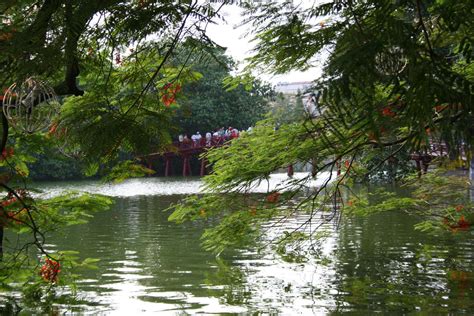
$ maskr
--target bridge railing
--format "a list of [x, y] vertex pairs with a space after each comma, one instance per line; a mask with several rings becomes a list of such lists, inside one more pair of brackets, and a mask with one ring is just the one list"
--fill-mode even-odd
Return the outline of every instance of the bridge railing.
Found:
[[173, 142], [173, 145], [179, 149], [199, 148], [208, 147], [216, 147], [221, 146], [228, 141], [237, 137], [216, 136], [212, 136], [212, 138], [211, 139], [207, 139], [203, 137], [198, 141], [194, 141], [189, 139], [185, 141], [181, 142]]

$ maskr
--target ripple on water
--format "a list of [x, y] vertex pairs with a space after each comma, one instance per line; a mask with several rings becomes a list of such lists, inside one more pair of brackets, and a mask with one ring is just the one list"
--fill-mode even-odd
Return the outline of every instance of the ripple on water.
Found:
[[[199, 177], [187, 177], [185, 182], [182, 178], [177, 178], [149, 177], [151, 178], [128, 179], [119, 184], [101, 183], [97, 181], [93, 181], [57, 182], [44, 182], [40, 184], [41, 190], [45, 193], [37, 194], [36, 197], [47, 198], [57, 196], [67, 191], [76, 191], [93, 193], [116, 197], [154, 196], [158, 195], [165, 196], [181, 194], [180, 195], [203, 193], [203, 183]], [[251, 191], [255, 193], [262, 193], [280, 188], [284, 188], [286, 183], [294, 179], [300, 179], [308, 176], [309, 173], [302, 172], [296, 173], [292, 179], [285, 174], [272, 174], [268, 181], [262, 181], [254, 184]], [[317, 179], [310, 179], [306, 184], [309, 188], [319, 186], [325, 182], [331, 173], [328, 172], [322, 172]]]
[[[48, 244], [48, 250], [77, 249], [83, 258], [101, 258], [97, 270], [85, 271], [79, 285], [79, 295], [90, 300], [93, 307], [84, 306], [84, 312], [129, 315], [141, 314], [224, 313], [303, 315], [348, 311], [365, 314], [369, 311], [385, 313], [406, 314], [413, 311], [436, 311], [441, 302], [452, 309], [448, 312], [455, 313], [472, 306], [474, 293], [469, 274], [466, 278], [457, 271], [473, 271], [474, 249], [472, 237], [455, 241], [425, 237], [411, 229], [417, 219], [405, 216], [383, 214], [362, 219], [356, 218], [344, 219], [337, 230], [330, 223], [324, 227], [332, 234], [322, 245], [319, 257], [304, 263], [285, 262], [268, 247], [259, 252], [253, 249], [224, 254], [218, 259], [200, 248], [200, 237], [205, 225], [201, 223], [177, 226], [167, 222], [167, 215], [161, 211], [180, 197], [166, 194], [198, 193], [201, 183], [196, 177], [185, 181], [173, 179], [147, 178], [112, 186], [93, 183], [67, 187], [72, 189], [109, 194], [117, 201], [110, 211], [96, 214], [89, 224], [71, 228], [65, 237], [50, 240], [59, 240], [58, 244]], [[308, 219], [308, 215], [301, 215], [285, 223], [284, 230], [291, 230]], [[267, 236], [270, 240], [282, 231], [267, 225]], [[64, 184], [49, 187], [58, 192], [64, 188]], [[429, 252], [425, 252], [424, 245], [428, 245]]]

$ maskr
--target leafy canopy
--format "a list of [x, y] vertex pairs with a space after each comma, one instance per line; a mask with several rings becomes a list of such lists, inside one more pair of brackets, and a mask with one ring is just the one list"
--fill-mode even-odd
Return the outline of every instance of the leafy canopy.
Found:
[[[52, 122], [48, 133], [39, 135], [22, 135], [10, 128], [5, 116], [2, 121], [1, 162], [2, 171], [0, 185], [4, 193], [0, 208], [0, 242], [4, 242], [4, 228], [27, 234], [33, 240], [13, 247], [9, 239], [5, 241], [11, 252], [6, 253], [1, 264], [0, 282], [3, 288], [18, 284], [33, 285], [29, 294], [40, 301], [43, 289], [49, 291], [52, 284], [67, 283], [67, 278], [57, 276], [62, 268], [65, 276], [74, 264], [80, 264], [76, 254], [69, 253], [53, 254], [45, 250], [47, 232], [64, 225], [83, 223], [92, 211], [107, 209], [112, 201], [104, 197], [92, 195], [68, 195], [47, 200], [33, 198], [27, 185], [9, 184], [10, 179], [25, 181], [29, 171], [27, 165], [37, 159], [37, 154], [46, 152], [41, 144], [55, 141], [61, 151], [88, 164], [89, 174], [96, 173], [100, 163], [114, 161], [121, 155], [137, 155], [153, 147], [160, 148], [169, 142], [171, 110], [179, 101], [179, 86], [197, 79], [199, 75], [184, 64], [172, 65], [169, 58], [177, 45], [186, 38], [193, 38], [211, 44], [205, 35], [205, 26], [219, 13], [211, 4], [189, 1], [81, 0], [77, 1], [57, 0], [9, 0], [0, 2], [0, 17], [3, 22], [0, 26], [0, 66], [3, 76], [0, 85], [2, 89], [33, 75], [47, 81], [64, 101], [61, 117]], [[121, 180], [124, 174], [143, 175], [150, 171], [125, 161], [112, 170], [110, 178]], [[26, 251], [33, 245], [42, 257], [41, 262]], [[86, 259], [82, 264], [86, 265], [94, 260]]]
[[[247, 10], [247, 23], [251, 25], [255, 35], [256, 48], [247, 70], [264, 69], [273, 73], [283, 73], [294, 69], [303, 70], [317, 64], [322, 54], [328, 54], [322, 77], [314, 81], [314, 90], [322, 93], [317, 105], [322, 115], [280, 126], [278, 130], [272, 121], [263, 122], [251, 133], [232, 142], [231, 146], [210, 152], [206, 157], [214, 164], [214, 173], [205, 179], [206, 189], [212, 194], [203, 199], [185, 201], [176, 207], [171, 220], [197, 219], [196, 210], [205, 209], [205, 216], [216, 216], [220, 223], [205, 234], [205, 246], [217, 252], [237, 243], [234, 237], [249, 229], [255, 232], [263, 225], [283, 225], [298, 211], [309, 212], [309, 219], [298, 230], [310, 229], [309, 237], [317, 232], [310, 228], [338, 217], [343, 195], [351, 195], [350, 184], [356, 179], [363, 179], [375, 173], [380, 166], [401, 152], [423, 152], [430, 149], [430, 142], [446, 142], [451, 157], [461, 157], [463, 151], [469, 159], [474, 144], [473, 115], [474, 66], [472, 62], [474, 38], [473, 20], [469, 17], [474, 7], [471, 1], [429, 0], [387, 1], [328, 1], [307, 7], [294, 5], [292, 1], [272, 1], [261, 4], [245, 3]], [[264, 180], [270, 173], [296, 162], [310, 163], [313, 167], [313, 174], [301, 179], [295, 179], [285, 186], [258, 198], [243, 199], [246, 203], [237, 203], [228, 197], [234, 192], [251, 193], [254, 181]], [[379, 209], [411, 209], [421, 197], [416, 191], [413, 199], [388, 200], [385, 205], [378, 204]], [[442, 218], [448, 218], [447, 226], [460, 219], [451, 219], [450, 212], [455, 205], [431, 208], [420, 203], [419, 208], [428, 217], [433, 213]], [[313, 176], [324, 171], [330, 171], [332, 176], [321, 188], [306, 190]], [[380, 153], [379, 162], [370, 166], [366, 158]], [[306, 194], [297, 202], [292, 198], [299, 192]], [[464, 212], [472, 212], [472, 206], [465, 205]], [[341, 169], [341, 173], [337, 178], [333, 171]], [[438, 180], [432, 180], [431, 185], [439, 184]]]
[[257, 121], [263, 119], [264, 115], [268, 110], [268, 101], [273, 95], [272, 87], [252, 78], [250, 87], [245, 87], [241, 84], [230, 90], [224, 90], [223, 83], [231, 75], [231, 71], [235, 70], [234, 62], [219, 49], [210, 50], [199, 52], [194, 48], [185, 46], [175, 57], [178, 61], [181, 55], [188, 56], [191, 49], [190, 57], [188, 62], [193, 70], [202, 74], [202, 78], [183, 87], [182, 98], [174, 120], [175, 124], [185, 133], [192, 134], [198, 131], [202, 133], [213, 131], [221, 127], [231, 126], [240, 130], [253, 126]]

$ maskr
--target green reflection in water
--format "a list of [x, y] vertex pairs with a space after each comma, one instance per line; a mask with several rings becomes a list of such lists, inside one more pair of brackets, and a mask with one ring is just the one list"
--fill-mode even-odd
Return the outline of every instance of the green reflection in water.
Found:
[[431, 236], [412, 230], [417, 219], [401, 213], [390, 213], [346, 220], [339, 234], [339, 243], [335, 268], [336, 271], [340, 305], [336, 311], [356, 310], [361, 311], [394, 311], [407, 313], [418, 311], [443, 313], [454, 312], [464, 312], [469, 313], [474, 311], [474, 295], [471, 270], [473, 271], [473, 257], [472, 234], [459, 234], [439, 236]]
[[[304, 263], [285, 263], [270, 250], [259, 253], [247, 250], [229, 252], [218, 259], [200, 249], [200, 236], [206, 223], [190, 223], [183, 225], [169, 223], [163, 209], [181, 197], [176, 195], [149, 195], [145, 196], [115, 197], [116, 203], [112, 210], [98, 214], [88, 224], [69, 228], [65, 234], [49, 239], [58, 242], [49, 249], [77, 249], [83, 257], [101, 258], [98, 270], [79, 271], [82, 277], [79, 283], [79, 299], [90, 302], [74, 306], [60, 306], [61, 310], [88, 312], [105, 312], [126, 314], [149, 313], [223, 313], [336, 314], [349, 311], [362, 314], [374, 311], [404, 313], [417, 311], [447, 313], [474, 312], [473, 269], [474, 238], [470, 233], [439, 237], [429, 236], [412, 230], [418, 219], [401, 213], [379, 214], [370, 217], [344, 219], [340, 227], [327, 242], [324, 255]], [[304, 214], [291, 225], [307, 219]], [[175, 180], [173, 185], [179, 186]]]
[[[139, 197], [115, 198], [116, 203], [111, 211], [100, 213], [87, 225], [71, 227], [58, 244], [58, 248], [77, 249], [83, 257], [93, 257], [101, 259], [98, 270], [81, 271], [83, 279], [80, 283], [81, 293], [94, 301], [102, 303], [104, 310], [109, 310], [137, 312], [144, 311], [154, 312], [179, 309], [203, 311], [212, 309], [220, 313], [230, 308], [222, 297], [227, 296], [233, 305], [244, 305], [244, 297], [237, 299], [240, 285], [241, 272], [238, 268], [229, 266], [225, 260], [233, 260], [233, 254], [228, 254], [224, 259], [216, 259], [212, 254], [202, 251], [200, 247], [200, 238], [203, 228], [201, 223], [191, 223], [183, 225], [177, 225], [167, 221], [168, 214], [162, 212], [170, 203], [178, 200], [179, 196], [141, 196]], [[238, 313], [246, 309], [231, 307]]]

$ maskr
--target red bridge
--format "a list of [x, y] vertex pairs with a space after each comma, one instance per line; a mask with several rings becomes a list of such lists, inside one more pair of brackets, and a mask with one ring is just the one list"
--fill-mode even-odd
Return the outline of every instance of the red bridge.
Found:
[[[161, 159], [164, 164], [164, 170], [163, 175], [167, 177], [171, 175], [173, 160], [182, 160], [182, 166], [181, 168], [183, 177], [192, 175], [191, 168], [191, 158], [196, 158], [200, 164], [200, 169], [199, 176], [207, 175], [208, 167], [206, 159], [202, 158], [201, 154], [212, 148], [221, 147], [228, 144], [230, 139], [226, 139], [221, 137], [213, 137], [211, 141], [206, 143], [206, 141], [203, 137], [198, 143], [194, 143], [190, 140], [187, 142], [176, 142], [171, 145], [166, 152], [162, 152], [152, 153], [138, 158], [150, 169], [154, 170], [159, 174], [159, 164]], [[420, 175], [427, 172], [430, 162], [435, 158], [447, 155], [448, 151], [447, 145], [433, 142], [428, 150], [421, 152], [415, 152], [410, 155], [410, 159], [415, 161], [417, 169]], [[293, 165], [289, 165], [287, 170], [288, 176], [293, 176]], [[464, 150], [462, 153], [462, 159], [467, 160]], [[338, 164], [338, 169], [341, 167]]]
[[[173, 160], [182, 160], [182, 176], [188, 176], [192, 175], [191, 168], [191, 160], [194, 156], [200, 162], [200, 170], [199, 175], [202, 176], [206, 175], [208, 171], [208, 164], [206, 159], [202, 158], [201, 154], [212, 148], [220, 147], [230, 144], [231, 137], [227, 139], [221, 138], [213, 138], [212, 141], [206, 144], [205, 139], [201, 139], [199, 143], [195, 144], [190, 141], [189, 143], [184, 143], [174, 142], [166, 152], [153, 153], [139, 157], [140, 160], [150, 169], [156, 171], [158, 175], [160, 174], [159, 169], [160, 160], [162, 160], [164, 164], [164, 176], [166, 177], [170, 176], [173, 164]], [[287, 168], [287, 173], [290, 177], [294, 175], [293, 165], [289, 165]]]
[[225, 144], [224, 139], [213, 139], [211, 143], [206, 143], [204, 138], [198, 143], [194, 143], [190, 141], [186, 143], [182, 143], [176, 142], [168, 148], [168, 151], [148, 154], [139, 158], [150, 169], [155, 170], [159, 175], [159, 165], [161, 159], [164, 163], [164, 176], [169, 177], [171, 174], [173, 160], [182, 160], [182, 176], [188, 176], [192, 175], [191, 168], [191, 158], [196, 157], [200, 163], [200, 176], [204, 176], [207, 172], [207, 168], [208, 168], [206, 159], [200, 158], [201, 154], [212, 148], [221, 147]]

